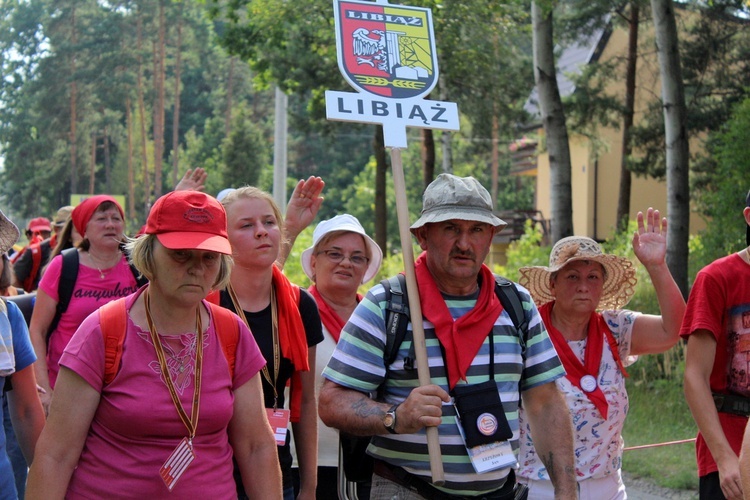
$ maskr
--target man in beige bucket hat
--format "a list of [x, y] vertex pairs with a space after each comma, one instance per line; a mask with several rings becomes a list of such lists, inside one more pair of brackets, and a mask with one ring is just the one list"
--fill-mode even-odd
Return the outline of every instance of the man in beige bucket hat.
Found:
[[[383, 284], [374, 286], [353, 312], [322, 375], [326, 379], [320, 394], [320, 416], [327, 425], [358, 435], [373, 435], [368, 452], [375, 458], [371, 498], [430, 499], [473, 496], [495, 499], [514, 498], [516, 454], [518, 448], [517, 413], [521, 397], [534, 425], [544, 437], [540, 452], [549, 467], [558, 472], [553, 479], [559, 498], [576, 498], [573, 468], [572, 426], [565, 404], [553, 381], [565, 374], [527, 290], [518, 288], [528, 326], [524, 342], [495, 292], [496, 278], [484, 263], [495, 233], [506, 224], [494, 215], [492, 200], [486, 189], [474, 178], [442, 174], [424, 191], [422, 216], [410, 227], [424, 252], [416, 261], [415, 270], [424, 320], [425, 338], [432, 385], [419, 386], [417, 371], [410, 368], [412, 336], [409, 324], [404, 341], [397, 348], [396, 358], [388, 367], [384, 360], [388, 338], [386, 333], [387, 301]], [[446, 480], [443, 486], [432, 485], [425, 427], [437, 427]], [[474, 415], [469, 401], [477, 399], [489, 405]], [[494, 465], [485, 469], [483, 458]], [[450, 403], [454, 396], [459, 410]], [[367, 396], [378, 391], [377, 399]]]

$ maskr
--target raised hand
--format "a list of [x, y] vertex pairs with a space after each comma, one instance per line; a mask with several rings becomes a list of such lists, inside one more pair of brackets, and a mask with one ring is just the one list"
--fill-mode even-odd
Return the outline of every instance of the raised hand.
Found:
[[285, 221], [287, 237], [294, 238], [311, 223], [317, 214], [323, 201], [323, 197], [320, 196], [325, 185], [324, 181], [320, 177], [310, 176], [308, 179], [299, 181], [295, 187], [286, 209]]
[[199, 167], [193, 170], [192, 169], [188, 169], [183, 176], [174, 189], [175, 191], [188, 190], [203, 191], [205, 188], [205, 182], [208, 175], [204, 169]]
[[658, 265], [665, 262], [667, 246], [666, 238], [667, 232], [667, 218], [660, 218], [660, 212], [649, 207], [645, 216], [642, 211], [637, 213], [637, 223], [638, 227], [633, 237], [632, 243], [634, 252], [639, 261], [648, 268], [651, 265]]

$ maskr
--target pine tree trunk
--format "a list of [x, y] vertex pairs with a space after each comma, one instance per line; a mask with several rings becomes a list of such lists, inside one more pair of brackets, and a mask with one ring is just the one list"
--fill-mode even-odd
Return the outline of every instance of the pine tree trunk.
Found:
[[[71, 163], [70, 180], [70, 194], [77, 193], [78, 189], [77, 162], [77, 95], [76, 72], [76, 56], [74, 50], [71, 57], [70, 68], [71, 73], [70, 96], [70, 134], [69, 138], [70, 144], [70, 159]], [[71, 18], [71, 42], [74, 47], [77, 43], [76, 18], [75, 2], [72, 7]]]
[[571, 164], [568, 134], [562, 102], [556, 78], [553, 37], [552, 13], [545, 11], [534, 1], [532, 7], [534, 73], [543, 124], [547, 139], [547, 147], [549, 156], [551, 187], [550, 191], [551, 201], [551, 235], [553, 244], [560, 239], [573, 234], [572, 212]]
[[104, 129], [103, 142], [104, 163], [105, 171], [105, 175], [106, 193], [112, 193], [111, 165], [110, 150], [110, 145], [108, 132], [108, 128], [106, 125]]
[[422, 141], [422, 149], [421, 147], [423, 166], [423, 180], [425, 188], [431, 183], [435, 176], [434, 174], [435, 170], [435, 147], [433, 131], [430, 129], [421, 129]]
[[97, 137], [95, 133], [92, 133], [91, 140], [90, 162], [89, 177], [89, 195], [94, 195], [95, 191], [95, 173], [96, 159]]
[[148, 161], [146, 115], [145, 110], [143, 86], [142, 44], [142, 16], [139, 11], [137, 22], [137, 45], [138, 59], [137, 82], [137, 94], [140, 123], [141, 141], [141, 150], [143, 174], [143, 189], [144, 219], [148, 214], [150, 208], [151, 198], [150, 175]]
[[154, 88], [156, 96], [153, 113], [154, 114], [153, 127], [154, 149], [154, 197], [158, 199], [162, 193], [162, 166], [164, 150], [164, 132], [165, 98], [165, 35], [166, 27], [164, 9], [164, 0], [159, 0], [158, 28], [158, 38], [154, 52]]
[[639, 24], [639, 5], [635, 2], [631, 2], [630, 9], [628, 55], [626, 73], [626, 95], [625, 110], [623, 116], [623, 138], [619, 193], [617, 211], [616, 226], [620, 232], [627, 229], [629, 219], [632, 179], [632, 175], [627, 165], [632, 150], [631, 141], [631, 132], [633, 124], [635, 93], [635, 83], [637, 64], [638, 32]]
[[180, 101], [181, 67], [182, 29], [183, 19], [182, 12], [184, 3], [180, 3], [178, 26], [177, 27], [177, 44], [176, 51], [174, 93], [173, 127], [172, 148], [173, 161], [172, 176], [172, 185], [176, 186], [178, 181], [179, 161], [179, 131], [180, 109], [181, 99]]
[[689, 153], [684, 86], [682, 78], [674, 7], [671, 0], [651, 0], [662, 86], [662, 95], [665, 129], [667, 182], [667, 212], [669, 219], [667, 239], [667, 263], [674, 278], [685, 297], [688, 292], [688, 275], [689, 201]]
[[493, 112], [492, 125], [492, 148], [491, 171], [491, 193], [493, 206], [497, 207], [498, 192], [499, 172], [499, 125], [497, 115]]
[[130, 97], [128, 96], [125, 101], [127, 137], [127, 163], [128, 185], [128, 220], [132, 221], [136, 218], [135, 209], [135, 180], [133, 154], [133, 129], [131, 103]]
[[384, 143], [383, 130], [381, 125], [376, 125], [373, 143], [374, 154], [376, 161], [375, 196], [375, 241], [386, 254], [387, 244], [387, 220], [388, 216], [387, 212], [386, 195], [386, 174], [387, 168], [386, 151]]
[[[225, 120], [225, 138], [229, 138], [231, 133], [232, 111], [233, 86], [234, 80], [234, 74], [235, 58], [231, 56], [230, 61], [229, 72], [227, 82]], [[253, 102], [257, 102], [256, 98]]]

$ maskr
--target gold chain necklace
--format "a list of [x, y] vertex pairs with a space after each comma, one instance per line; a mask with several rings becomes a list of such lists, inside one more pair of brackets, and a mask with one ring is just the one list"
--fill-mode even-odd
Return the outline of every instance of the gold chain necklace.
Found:
[[[100, 266], [98, 265], [97, 261], [99, 258], [92, 253], [91, 249], [87, 251], [90, 257], [91, 262], [92, 262], [98, 271], [100, 276], [100, 279], [105, 279], [106, 276], [104, 272]], [[107, 267], [105, 264], [105, 269], [108, 269], [115, 266], [117, 264], [116, 263], [112, 266]], [[118, 256], [118, 260], [119, 262], [119, 258]]]

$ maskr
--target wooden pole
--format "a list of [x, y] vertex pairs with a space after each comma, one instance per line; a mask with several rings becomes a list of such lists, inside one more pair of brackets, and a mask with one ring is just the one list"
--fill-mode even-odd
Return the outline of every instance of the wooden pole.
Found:
[[[391, 155], [398, 221], [404, 264], [407, 290], [413, 334], [413, 343], [415, 350], [419, 382], [421, 386], [431, 384], [424, 332], [420, 300], [415, 272], [408, 207], [406, 195], [405, 180], [401, 156], [401, 150], [397, 148], [391, 148]], [[440, 486], [445, 482], [444, 473], [437, 427], [426, 427], [427, 443], [433, 484]]]

